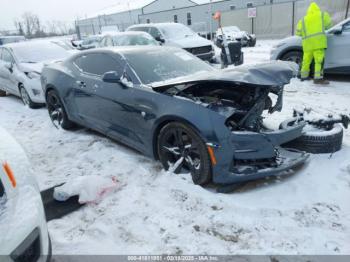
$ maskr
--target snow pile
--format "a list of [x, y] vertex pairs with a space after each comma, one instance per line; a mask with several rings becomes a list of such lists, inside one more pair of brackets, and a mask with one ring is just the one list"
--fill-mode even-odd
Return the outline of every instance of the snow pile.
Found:
[[103, 197], [114, 190], [118, 188], [118, 182], [115, 177], [109, 178], [99, 177], [101, 176], [87, 176], [69, 179], [64, 185], [55, 188], [54, 193], [54, 198], [58, 201], [64, 201], [68, 200], [71, 196], [79, 196], [79, 204], [90, 203], [97, 203], [101, 201]]

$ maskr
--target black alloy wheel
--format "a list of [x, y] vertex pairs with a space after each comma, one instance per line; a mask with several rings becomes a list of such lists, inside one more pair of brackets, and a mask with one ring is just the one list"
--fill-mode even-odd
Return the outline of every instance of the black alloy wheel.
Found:
[[65, 109], [56, 91], [52, 90], [48, 92], [47, 97], [47, 106], [49, 114], [50, 117], [52, 122], [57, 129], [62, 128], [67, 130], [71, 129], [74, 125], [74, 123], [69, 120], [66, 113]]
[[172, 169], [172, 170], [176, 175], [183, 171], [190, 172], [194, 183], [198, 185], [205, 185], [211, 181], [211, 164], [206, 145], [193, 129], [184, 124], [176, 122], [172, 122], [163, 127], [158, 138], [158, 153], [160, 161], [166, 170]]

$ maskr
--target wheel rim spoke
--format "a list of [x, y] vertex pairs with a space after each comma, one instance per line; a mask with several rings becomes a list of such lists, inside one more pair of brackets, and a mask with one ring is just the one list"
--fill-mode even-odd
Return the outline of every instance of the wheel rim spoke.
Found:
[[182, 158], [179, 158], [179, 161], [178, 159], [174, 166], [174, 171], [172, 171], [176, 174], [179, 174], [181, 171], [184, 165], [184, 157], [180, 157]]
[[29, 98], [27, 93], [25, 89], [23, 88], [21, 88], [21, 92], [22, 100], [25, 105], [29, 105]]
[[180, 150], [180, 148], [178, 147], [171, 147], [163, 146], [164, 149], [168, 152], [176, 156], [180, 156], [181, 155]]
[[175, 132], [175, 141], [176, 145], [178, 145], [181, 150], [183, 149], [183, 145], [184, 143], [182, 135], [182, 131], [178, 129], [176, 129]]

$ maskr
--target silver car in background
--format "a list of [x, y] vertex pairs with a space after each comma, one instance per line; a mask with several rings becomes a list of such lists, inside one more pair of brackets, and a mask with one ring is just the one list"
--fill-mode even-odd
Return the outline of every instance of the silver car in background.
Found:
[[180, 23], [151, 23], [149, 24], [140, 24], [131, 26], [125, 30], [128, 31], [140, 31], [148, 33], [156, 40], [165, 46], [169, 46], [182, 48], [187, 51], [191, 53], [201, 59], [207, 61], [212, 61], [215, 55], [214, 46], [212, 42], [200, 36], [188, 27]]
[[4, 96], [8, 93], [22, 98], [23, 103], [31, 108], [35, 108], [45, 103], [45, 100], [40, 81], [41, 72], [44, 66], [53, 62], [61, 61], [71, 55], [69, 51], [53, 42], [45, 40], [37, 40], [33, 41], [29, 41], [9, 44], [0, 47], [0, 96]]
[[125, 46], [154, 45], [159, 45], [159, 44], [152, 36], [147, 33], [143, 32], [114, 32], [116, 33], [111, 33], [105, 34], [101, 41], [100, 46], [101, 47], [121, 46]]
[[[328, 48], [326, 52], [326, 57], [324, 67], [325, 73], [340, 74], [350, 74], [350, 18], [345, 20], [333, 27], [327, 31], [328, 41]], [[271, 60], [276, 60], [293, 61], [301, 65], [303, 55], [302, 44], [302, 39], [297, 36], [293, 36], [282, 40], [281, 42], [274, 46], [271, 52]]]

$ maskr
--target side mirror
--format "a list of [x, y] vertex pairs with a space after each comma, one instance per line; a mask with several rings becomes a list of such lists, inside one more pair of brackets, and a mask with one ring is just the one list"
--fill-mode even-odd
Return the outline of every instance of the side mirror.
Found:
[[156, 37], [155, 36], [155, 40], [162, 43], [165, 43], [165, 39], [161, 36], [160, 35]]
[[338, 27], [334, 29], [333, 32], [334, 35], [341, 35], [342, 33], [342, 28], [340, 27]]
[[12, 74], [13, 71], [13, 63], [6, 63], [5, 66]]
[[103, 75], [102, 80], [107, 83], [119, 83], [121, 82], [121, 78], [116, 71], [110, 71], [112, 72], [107, 72]]

